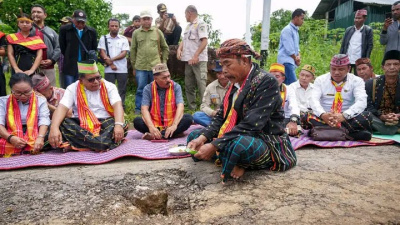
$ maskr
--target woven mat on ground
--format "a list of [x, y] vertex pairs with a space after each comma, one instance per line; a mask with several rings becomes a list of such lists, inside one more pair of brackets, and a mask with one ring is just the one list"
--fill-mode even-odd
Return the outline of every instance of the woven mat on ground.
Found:
[[369, 141], [365, 142], [357, 141], [337, 141], [333, 142], [327, 141], [314, 141], [310, 139], [307, 134], [308, 132], [307, 130], [303, 135], [298, 138], [294, 138], [292, 137], [290, 138], [293, 148], [297, 150], [302, 147], [308, 145], [313, 145], [324, 148], [343, 147], [348, 147], [365, 146], [386, 145], [392, 144], [395, 142], [392, 140], [387, 140], [379, 138], [374, 137]]
[[387, 140], [391, 140], [395, 142], [400, 143], [400, 134], [390, 135], [389, 135], [373, 134], [374, 139], [375, 138], [378, 138]]
[[169, 142], [163, 143], [156, 143], [141, 139], [142, 134], [137, 131], [129, 131], [125, 142], [118, 147], [110, 151], [99, 153], [91, 151], [86, 151], [80, 152], [72, 151], [64, 153], [60, 150], [56, 150], [48, 151], [38, 155], [27, 155], [14, 156], [7, 158], [0, 158], [0, 170], [8, 170], [38, 166], [58, 166], [72, 164], [100, 164], [109, 162], [113, 160], [127, 156], [131, 156], [151, 160], [166, 159], [183, 158], [188, 157], [191, 155], [177, 156], [171, 155], [168, 150], [170, 146], [181, 144], [186, 144], [187, 135], [193, 130], [202, 127], [196, 124], [196, 126], [192, 126], [185, 132], [185, 136], [170, 140]]
[[[142, 134], [136, 131], [129, 131], [127, 137], [127, 141], [117, 148], [107, 152], [99, 153], [91, 151], [77, 152], [73, 151], [64, 153], [59, 150], [48, 151], [38, 155], [27, 155], [15, 156], [8, 158], [0, 158], [0, 170], [8, 170], [39, 166], [59, 166], [71, 164], [103, 164], [122, 157], [131, 156], [150, 160], [167, 159], [182, 158], [189, 157], [189, 155], [179, 156], [174, 156], [168, 153], [169, 146], [180, 144], [185, 144], [187, 136], [192, 130], [200, 128], [202, 127], [198, 125], [193, 125], [185, 132], [185, 136], [171, 140], [165, 143], [156, 143], [141, 139]], [[394, 140], [387, 140], [378, 138], [374, 138], [369, 142], [348, 141], [330, 142], [321, 141], [321, 142], [311, 140], [305, 133], [299, 138], [290, 138], [293, 146], [296, 150], [306, 145], [313, 145], [325, 148], [340, 147], [349, 147], [373, 145], [393, 144]]]

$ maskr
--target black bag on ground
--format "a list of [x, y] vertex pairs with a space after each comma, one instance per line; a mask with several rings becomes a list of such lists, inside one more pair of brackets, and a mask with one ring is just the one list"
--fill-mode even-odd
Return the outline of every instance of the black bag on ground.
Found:
[[316, 126], [310, 130], [308, 135], [309, 135], [312, 140], [317, 141], [342, 141], [351, 140], [354, 138], [352, 138], [347, 134], [349, 133], [347, 129], [340, 127], [340, 128], [324, 126]]

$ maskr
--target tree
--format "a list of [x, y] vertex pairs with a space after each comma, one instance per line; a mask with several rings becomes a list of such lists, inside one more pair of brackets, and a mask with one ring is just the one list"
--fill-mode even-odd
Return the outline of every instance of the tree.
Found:
[[119, 20], [121, 24], [120, 28], [125, 28], [132, 24], [132, 22], [130, 18], [129, 14], [125, 13], [119, 13], [114, 15], [113, 14], [113, 18], [115, 18]]
[[79, 9], [84, 10], [87, 14], [88, 19], [87, 24], [96, 29], [99, 34], [108, 33], [107, 22], [110, 17], [111, 18], [112, 3], [104, 0], [38, 0], [34, 2], [30, 0], [9, 0], [7, 1], [0, 2], [0, 17], [1, 21], [17, 30], [16, 16], [19, 14], [19, 8], [22, 8], [23, 12], [30, 14], [31, 5], [38, 4], [43, 5], [46, 9], [48, 16], [46, 20], [47, 25], [58, 32], [60, 24], [59, 21], [63, 16], [71, 16], [74, 10]]
[[220, 41], [221, 35], [221, 33], [219, 29], [215, 30], [213, 30], [212, 24], [212, 20], [213, 20], [212, 16], [208, 14], [200, 14], [199, 17], [207, 24], [208, 28], [208, 44], [209, 46], [214, 48], [218, 48], [220, 45], [221, 39]]

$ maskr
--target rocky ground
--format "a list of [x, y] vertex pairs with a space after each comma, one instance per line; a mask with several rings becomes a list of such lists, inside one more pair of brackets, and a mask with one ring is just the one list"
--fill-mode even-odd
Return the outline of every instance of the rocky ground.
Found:
[[285, 173], [274, 173], [266, 171], [248, 171], [240, 181], [230, 181], [224, 185], [220, 184], [219, 169], [209, 162], [194, 163], [190, 158], [173, 160], [149, 161], [127, 158], [103, 165], [77, 165], [58, 167], [46, 167], [0, 172], [0, 224], [231, 224], [394, 224], [400, 224], [400, 148], [396, 146], [380, 146], [378, 147], [360, 147], [349, 149], [330, 149], [308, 148], [297, 151], [299, 161], [297, 167]]

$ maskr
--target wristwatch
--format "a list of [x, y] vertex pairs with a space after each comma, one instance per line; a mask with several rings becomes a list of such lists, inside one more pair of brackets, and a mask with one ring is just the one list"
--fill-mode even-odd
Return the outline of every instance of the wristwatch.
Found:
[[296, 115], [291, 115], [290, 118], [290, 122], [292, 122], [298, 124], [299, 124], [299, 117]]
[[351, 119], [351, 115], [350, 115], [346, 113], [342, 113], [343, 117], [348, 120], [349, 119]]

